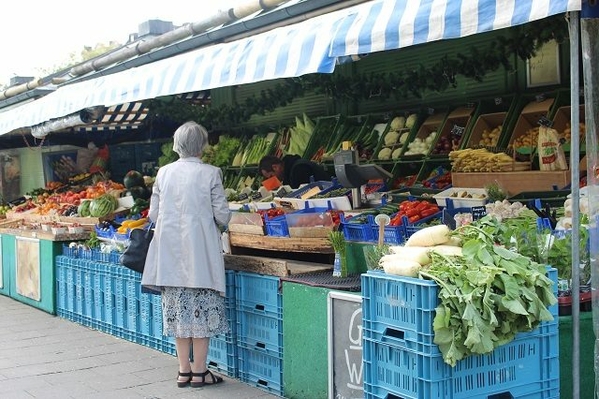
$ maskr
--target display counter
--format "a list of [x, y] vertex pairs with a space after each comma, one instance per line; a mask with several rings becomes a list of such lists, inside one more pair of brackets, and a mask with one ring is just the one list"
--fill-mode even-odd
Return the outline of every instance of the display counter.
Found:
[[4, 227], [0, 228], [0, 257], [2, 261], [0, 273], [0, 293], [52, 314], [56, 314], [55, 267], [55, 258], [62, 253], [62, 246], [64, 242], [83, 240], [89, 238], [89, 232], [74, 234], [54, 234], [50, 231], [43, 231], [39, 229], [30, 229], [20, 225], [18, 221], [3, 221]]
[[[580, 398], [592, 398], [595, 386], [594, 362], [595, 338], [593, 331], [593, 321], [592, 312], [581, 312], [579, 321], [580, 363]], [[572, 399], [572, 388], [573, 382], [572, 367], [572, 316], [561, 316], [559, 319], [559, 339], [560, 345], [559, 349], [560, 369], [560, 399]]]

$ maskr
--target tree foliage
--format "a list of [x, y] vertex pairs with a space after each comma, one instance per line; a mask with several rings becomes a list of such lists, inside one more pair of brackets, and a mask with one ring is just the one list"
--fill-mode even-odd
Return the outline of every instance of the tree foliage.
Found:
[[111, 41], [107, 43], [99, 43], [93, 46], [84, 46], [81, 50], [72, 52], [61, 62], [52, 66], [40, 68], [37, 69], [41, 76], [48, 76], [60, 71], [68, 70], [69, 68], [109, 52], [121, 46], [121, 44], [115, 41]]

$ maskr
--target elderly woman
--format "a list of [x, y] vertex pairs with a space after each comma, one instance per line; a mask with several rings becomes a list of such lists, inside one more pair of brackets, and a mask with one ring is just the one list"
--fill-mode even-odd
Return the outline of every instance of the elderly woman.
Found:
[[[155, 233], [149, 248], [142, 279], [142, 286], [161, 292], [163, 316], [163, 335], [175, 337], [179, 369], [177, 383], [179, 387], [200, 387], [221, 382], [222, 378], [208, 370], [206, 363], [210, 336], [227, 333], [229, 329], [225, 311], [225, 299], [226, 281], [219, 226], [225, 226], [231, 217], [222, 182], [222, 173], [220, 169], [202, 162], [200, 156], [208, 141], [208, 134], [204, 127], [194, 122], [187, 122], [178, 128], [174, 134], [173, 150], [179, 154], [180, 159], [159, 169], [152, 191], [149, 214], [150, 219], [155, 223]], [[189, 360], [193, 352], [193, 363]]]

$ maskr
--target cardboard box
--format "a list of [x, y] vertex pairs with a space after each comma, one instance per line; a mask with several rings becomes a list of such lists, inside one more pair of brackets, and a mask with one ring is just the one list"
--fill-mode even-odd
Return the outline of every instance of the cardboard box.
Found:
[[571, 180], [571, 170], [564, 171], [532, 171], [510, 172], [476, 173], [452, 173], [452, 181], [453, 187], [476, 187], [483, 188], [492, 182], [496, 182], [506, 191], [509, 196], [515, 195], [522, 192], [533, 191], [544, 191], [553, 190], [555, 185], [559, 190], [569, 185]]

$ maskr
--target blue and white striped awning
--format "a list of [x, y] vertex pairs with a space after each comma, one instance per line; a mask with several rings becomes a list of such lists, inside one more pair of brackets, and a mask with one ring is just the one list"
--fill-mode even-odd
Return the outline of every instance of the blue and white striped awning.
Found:
[[108, 107], [152, 98], [281, 78], [295, 77], [315, 73], [333, 73], [337, 60], [362, 54], [395, 49], [432, 41], [456, 38], [517, 25], [562, 13], [581, 9], [581, 0], [372, 0], [358, 5], [312, 18], [296, 24], [277, 28], [246, 38], [201, 48], [165, 59], [110, 75], [66, 85], [40, 99], [0, 113], [0, 135], [75, 113], [83, 109], [100, 105]]
[[335, 58], [329, 56], [330, 40], [339, 23], [346, 14], [345, 9], [312, 18], [293, 25], [284, 26], [250, 37], [206, 47], [117, 73], [63, 86], [45, 97], [13, 109], [0, 113], [0, 135], [19, 128], [32, 126], [77, 112], [85, 108], [101, 105], [108, 107], [113, 105], [139, 101], [146, 99], [281, 78], [295, 77], [315, 73], [332, 73], [335, 67]]
[[336, 57], [357, 55], [402, 48], [433, 41], [458, 38], [522, 24], [571, 11], [579, 11], [581, 7], [581, 0], [376, 0], [353, 7], [340, 25], [331, 44], [331, 56]]

